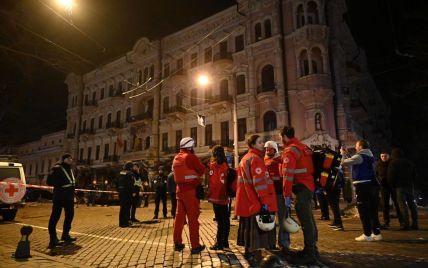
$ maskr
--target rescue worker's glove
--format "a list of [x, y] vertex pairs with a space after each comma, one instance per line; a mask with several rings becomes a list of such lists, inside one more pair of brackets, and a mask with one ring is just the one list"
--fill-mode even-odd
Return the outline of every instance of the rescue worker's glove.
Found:
[[289, 197], [285, 197], [285, 204], [286, 208], [291, 208], [291, 198]]

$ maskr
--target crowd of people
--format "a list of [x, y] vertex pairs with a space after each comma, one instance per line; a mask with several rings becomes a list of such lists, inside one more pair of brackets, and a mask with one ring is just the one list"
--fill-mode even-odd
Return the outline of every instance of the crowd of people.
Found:
[[[180, 152], [175, 156], [169, 173], [162, 165], [158, 169], [158, 173], [152, 177], [150, 183], [155, 194], [155, 207], [153, 220], [158, 220], [161, 202], [163, 218], [168, 217], [167, 204], [167, 193], [171, 201], [171, 216], [174, 217], [173, 236], [175, 251], [182, 251], [185, 247], [182, 238], [182, 232], [186, 222], [189, 228], [191, 253], [196, 255], [205, 249], [205, 245], [200, 243], [199, 228], [200, 200], [205, 197], [202, 186], [202, 175], [209, 173], [207, 199], [212, 204], [217, 226], [216, 241], [210, 250], [223, 250], [229, 248], [229, 241], [231, 206], [231, 198], [235, 197], [235, 215], [239, 217], [239, 225], [237, 233], [237, 245], [245, 248], [245, 257], [251, 264], [254, 260], [257, 249], [279, 249], [290, 258], [291, 262], [300, 265], [316, 264], [319, 260], [319, 253], [317, 245], [318, 231], [313, 212], [315, 195], [321, 206], [321, 220], [329, 220], [329, 205], [335, 217], [329, 226], [338, 231], [344, 231], [339, 204], [340, 195], [346, 184], [343, 167], [352, 167], [352, 182], [356, 195], [356, 203], [363, 230], [363, 234], [355, 238], [356, 241], [378, 241], [383, 239], [380, 229], [387, 229], [390, 225], [390, 200], [392, 200], [402, 230], [418, 229], [418, 219], [413, 186], [416, 178], [415, 168], [411, 162], [403, 157], [403, 152], [399, 149], [393, 149], [390, 160], [388, 152], [382, 152], [377, 164], [368, 142], [364, 140], [357, 141], [355, 147], [356, 153], [352, 156], [342, 147], [340, 151], [341, 157], [334, 158], [341, 164], [333, 168], [334, 182], [326, 185], [319, 184], [314, 176], [327, 176], [323, 173], [317, 174], [314, 167], [313, 150], [301, 142], [295, 135], [294, 128], [285, 126], [281, 129], [280, 134], [283, 144], [283, 152], [279, 151], [278, 144], [274, 141], [264, 142], [260, 135], [251, 135], [247, 140], [248, 151], [242, 158], [238, 167], [233, 168], [228, 164], [224, 148], [217, 145], [212, 148], [210, 161], [207, 165], [203, 164], [194, 153], [195, 141], [190, 137], [183, 138], [180, 143]], [[59, 242], [55, 230], [62, 208], [65, 210], [64, 230], [62, 240], [68, 243], [75, 241], [69, 234], [73, 217], [73, 205], [72, 200], [75, 184], [74, 175], [70, 166], [72, 162], [71, 155], [65, 154], [48, 177], [48, 184], [54, 186], [54, 195], [52, 213], [49, 223], [50, 247], [55, 247]], [[140, 191], [148, 189], [149, 179], [143, 176], [138, 163], [129, 162], [125, 164], [119, 175], [117, 186], [120, 202], [119, 227], [126, 228], [139, 221], [135, 216], [136, 210], [140, 203]], [[290, 233], [298, 230], [299, 226], [290, 217], [292, 204], [302, 229], [304, 238], [304, 249], [297, 252], [290, 249]], [[383, 211], [383, 224], [381, 225], [378, 216], [379, 200]], [[411, 216], [411, 224], [409, 218], [409, 209]]]

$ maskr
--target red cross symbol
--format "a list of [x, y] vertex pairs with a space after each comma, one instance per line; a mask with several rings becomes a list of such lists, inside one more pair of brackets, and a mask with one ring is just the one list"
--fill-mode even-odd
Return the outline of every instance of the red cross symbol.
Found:
[[12, 185], [11, 183], [9, 188], [4, 191], [8, 193], [9, 193], [9, 197], [13, 197], [14, 195], [14, 193], [18, 192], [18, 189], [14, 187], [13, 183]]

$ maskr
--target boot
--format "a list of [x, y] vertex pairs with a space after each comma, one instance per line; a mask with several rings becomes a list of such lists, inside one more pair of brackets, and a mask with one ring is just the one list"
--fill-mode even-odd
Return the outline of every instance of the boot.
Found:
[[78, 239], [76, 238], [71, 237], [69, 234], [63, 234], [61, 238], [61, 240], [63, 240], [65, 244], [70, 244], [76, 241]]
[[60, 242], [56, 236], [55, 237], [51, 237], [50, 240], [48, 247], [50, 249], [56, 248], [55, 247], [60, 245]]
[[319, 256], [319, 253], [317, 254], [317, 251], [315, 247], [305, 247], [305, 249], [297, 254], [296, 258], [294, 258], [292, 262], [297, 265], [314, 265], [318, 263], [317, 255]]

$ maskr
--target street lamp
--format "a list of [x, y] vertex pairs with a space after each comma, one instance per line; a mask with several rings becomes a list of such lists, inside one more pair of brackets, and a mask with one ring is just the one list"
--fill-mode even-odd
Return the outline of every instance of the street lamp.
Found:
[[[238, 130], [237, 113], [236, 84], [236, 77], [234, 74], [233, 78], [235, 82], [235, 87], [233, 91], [232, 99], [233, 109], [232, 111], [233, 115], [233, 124], [234, 154], [234, 167], [237, 168], [239, 164], [239, 160], [238, 139]], [[211, 83], [210, 78], [208, 75], [204, 74], [200, 74], [197, 78], [197, 80], [198, 84], [204, 87]]]
[[72, 8], [74, 4], [74, 0], [58, 0], [59, 5], [61, 5], [68, 13], [70, 15], [72, 11]]

